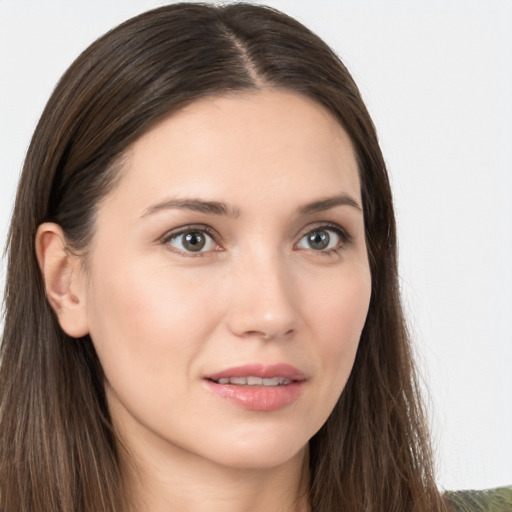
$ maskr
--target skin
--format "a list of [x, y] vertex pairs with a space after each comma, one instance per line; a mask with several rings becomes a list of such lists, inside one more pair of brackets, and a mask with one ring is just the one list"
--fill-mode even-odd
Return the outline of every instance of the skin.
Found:
[[[368, 308], [371, 290], [358, 171], [351, 141], [339, 123], [320, 105], [294, 92], [266, 89], [257, 92], [201, 99], [165, 120], [138, 140], [128, 151], [118, 186], [99, 206], [86, 274], [79, 259], [64, 251], [65, 239], [57, 224], [42, 224], [37, 239], [38, 255], [50, 299], [63, 329], [74, 337], [90, 333], [106, 375], [106, 392], [115, 425], [135, 465], [126, 463], [127, 478], [139, 509], [155, 512], [172, 510], [203, 511], [279, 511], [307, 509], [297, 500], [307, 487], [307, 443], [329, 416], [349, 377]], [[272, 412], [250, 411], [217, 396], [205, 386], [204, 375], [247, 363], [290, 363], [307, 376], [297, 401]], [[167, 201], [189, 199], [226, 203], [227, 215], [161, 206]], [[209, 227], [212, 234], [201, 252], [189, 252], [176, 232], [197, 231]], [[305, 205], [342, 195], [349, 204], [325, 205], [321, 211], [298, 212]], [[312, 247], [305, 235], [322, 233], [331, 239], [327, 249]]]

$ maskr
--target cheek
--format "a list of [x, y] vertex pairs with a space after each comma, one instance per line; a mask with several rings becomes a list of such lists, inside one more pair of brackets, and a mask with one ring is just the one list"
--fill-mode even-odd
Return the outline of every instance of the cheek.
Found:
[[89, 319], [90, 333], [109, 381], [115, 374], [135, 377], [141, 382], [154, 380], [159, 373], [169, 376], [169, 369], [181, 373], [186, 372], [196, 353], [200, 350], [210, 323], [215, 323], [215, 311], [204, 311], [209, 307], [208, 302], [197, 299], [204, 291], [204, 285], [198, 290], [199, 285], [180, 273], [170, 273], [168, 268], [151, 264], [141, 265], [134, 261], [121, 261], [117, 259], [109, 264], [98, 265], [89, 294]]
[[[170, 272], [168, 266], [138, 261], [121, 261], [117, 259], [110, 264], [104, 259], [93, 275], [90, 297], [89, 319], [91, 337], [104, 371], [111, 412], [118, 422], [133, 426], [132, 418], [136, 419], [137, 424], [160, 428], [167, 432], [163, 425], [174, 425], [173, 410], [185, 411], [190, 405], [182, 398], [191, 396], [195, 361], [203, 349], [217, 318], [213, 301], [197, 300], [207, 291], [204, 279], [193, 279], [185, 272]], [[197, 411], [190, 411], [189, 416], [197, 415]]]
[[317, 323], [330, 333], [328, 338], [349, 339], [358, 339], [365, 321], [368, 310], [371, 292], [371, 281], [368, 273], [363, 269], [359, 271], [347, 271], [338, 279], [332, 279], [329, 286], [324, 286], [323, 290], [314, 298], [314, 303], [311, 307], [318, 319]]
[[322, 370], [328, 377], [325, 384], [331, 386], [335, 393], [340, 394], [352, 369], [362, 330], [366, 321], [371, 293], [371, 281], [369, 271], [365, 268], [347, 271], [339, 280], [332, 280], [331, 286], [325, 287], [323, 293], [317, 296], [315, 302], [311, 304], [310, 308], [314, 315], [316, 333], [315, 338], [318, 350], [321, 354]]

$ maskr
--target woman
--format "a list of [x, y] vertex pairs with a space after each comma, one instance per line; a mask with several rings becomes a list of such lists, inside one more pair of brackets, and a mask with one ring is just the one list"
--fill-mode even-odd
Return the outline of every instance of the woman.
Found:
[[3, 511], [238, 510], [445, 510], [434, 481], [426, 430], [398, 296], [394, 216], [388, 180], [372, 122], [345, 67], [325, 44], [297, 22], [271, 9], [240, 4], [220, 7], [178, 3], [143, 14], [114, 29], [87, 49], [64, 75], [46, 107], [31, 144], [20, 183], [11, 229], [0, 387], [2, 405], [0, 423], [0, 503]]

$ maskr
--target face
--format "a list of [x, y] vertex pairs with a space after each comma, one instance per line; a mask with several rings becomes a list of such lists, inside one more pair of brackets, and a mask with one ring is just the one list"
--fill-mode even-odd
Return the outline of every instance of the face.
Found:
[[347, 134], [324, 108], [293, 92], [265, 90], [261, 92], [202, 99], [171, 116], [137, 141], [129, 152], [117, 187], [99, 206], [88, 271], [86, 297], [88, 329], [105, 372], [107, 396], [114, 422], [128, 446], [140, 445], [164, 454], [184, 453], [225, 466], [263, 468], [281, 464], [298, 454], [328, 417], [344, 387], [351, 370], [369, 304], [371, 284], [364, 233], [359, 176], [353, 149]]

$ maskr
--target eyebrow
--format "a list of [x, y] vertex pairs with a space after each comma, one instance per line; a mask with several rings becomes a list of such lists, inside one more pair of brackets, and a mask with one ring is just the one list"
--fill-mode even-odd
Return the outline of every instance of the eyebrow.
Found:
[[224, 203], [216, 201], [208, 201], [190, 198], [191, 199], [171, 199], [160, 202], [147, 208], [142, 215], [143, 218], [161, 211], [171, 209], [183, 209], [213, 215], [236, 217], [240, 216], [240, 211], [238, 208], [229, 206]]
[[338, 206], [349, 206], [354, 208], [362, 212], [362, 208], [360, 206], [357, 201], [350, 196], [343, 193], [338, 195], [321, 199], [305, 205], [299, 208], [299, 215], [305, 215], [325, 211]]
[[[141, 217], [143, 218], [167, 209], [179, 209], [193, 211], [207, 214], [220, 216], [239, 217], [241, 213], [239, 208], [217, 201], [207, 201], [200, 199], [187, 198], [189, 199], [171, 199], [165, 200], [149, 207], [145, 210]], [[335, 196], [324, 198], [299, 207], [298, 212], [301, 216], [328, 210], [338, 206], [349, 206], [361, 211], [363, 211], [355, 199], [346, 194], [341, 194]]]

